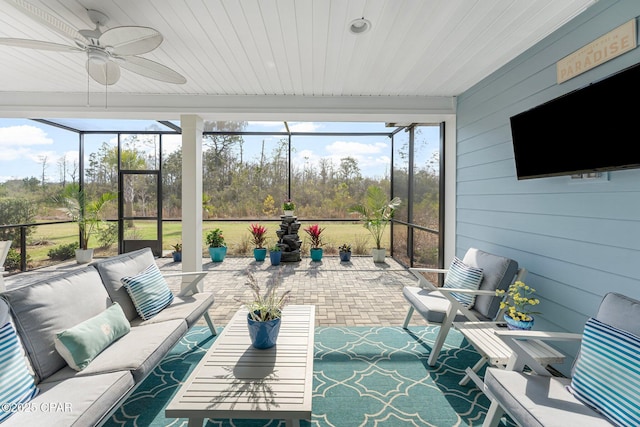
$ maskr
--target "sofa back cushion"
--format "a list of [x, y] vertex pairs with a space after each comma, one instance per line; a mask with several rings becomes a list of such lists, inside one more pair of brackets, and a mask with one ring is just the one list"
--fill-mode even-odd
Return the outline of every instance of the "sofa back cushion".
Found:
[[631, 298], [621, 294], [611, 292], [606, 294], [601, 301], [596, 317], [598, 320], [604, 323], [631, 333], [640, 337], [640, 301]]
[[54, 338], [57, 333], [72, 327], [102, 312], [112, 304], [96, 270], [91, 267], [85, 267], [79, 270], [59, 275], [17, 288], [4, 291], [3, 296], [9, 303], [14, 322], [38, 380], [44, 380], [67, 364], [57, 352], [54, 345]]
[[156, 261], [150, 248], [144, 248], [142, 249], [119, 255], [92, 263], [91, 265], [97, 269], [108, 292], [112, 300], [120, 305], [129, 321], [139, 317], [132, 300], [120, 279], [126, 276], [135, 276], [144, 270]]
[[[492, 291], [499, 290], [506, 290], [513, 281], [518, 270], [518, 263], [512, 259], [488, 253], [475, 248], [470, 248], [464, 256], [463, 261], [466, 265], [482, 269], [483, 275], [479, 289]], [[493, 319], [499, 311], [500, 298], [480, 295], [476, 297], [473, 308], [487, 318]]]

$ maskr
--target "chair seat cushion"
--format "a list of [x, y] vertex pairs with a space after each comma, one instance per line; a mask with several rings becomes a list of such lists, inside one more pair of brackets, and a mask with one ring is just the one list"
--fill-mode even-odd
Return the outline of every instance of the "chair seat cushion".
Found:
[[593, 410], [582, 403], [568, 391], [566, 386], [570, 383], [570, 379], [544, 376], [504, 370], [496, 368], [488, 368], [485, 373], [484, 382], [489, 391], [498, 398], [506, 412], [520, 425], [530, 427], [548, 427], [552, 426], [563, 427], [569, 426], [592, 427], [611, 427], [610, 423], [603, 417]]
[[[408, 286], [403, 287], [403, 296], [427, 322], [434, 323], [442, 323], [450, 304], [446, 297], [437, 291], [431, 291], [420, 287]], [[469, 320], [461, 313], [457, 313], [453, 321], [464, 321]], [[480, 320], [490, 320], [473, 310]]]

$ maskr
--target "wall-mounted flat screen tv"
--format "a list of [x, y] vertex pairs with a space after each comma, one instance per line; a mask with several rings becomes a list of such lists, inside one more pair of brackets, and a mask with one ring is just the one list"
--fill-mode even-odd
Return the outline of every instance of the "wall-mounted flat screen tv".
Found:
[[610, 76], [514, 116], [510, 120], [517, 176], [519, 180], [525, 179], [632, 168], [640, 168], [640, 63]]

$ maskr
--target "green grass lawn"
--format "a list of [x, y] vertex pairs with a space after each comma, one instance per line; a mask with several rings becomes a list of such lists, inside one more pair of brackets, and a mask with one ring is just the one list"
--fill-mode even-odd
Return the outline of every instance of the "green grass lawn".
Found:
[[[319, 222], [320, 226], [325, 228], [322, 235], [326, 254], [337, 254], [339, 246], [345, 243], [352, 244], [352, 252], [356, 255], [369, 254], [374, 242], [369, 233], [360, 222]], [[78, 233], [77, 224], [72, 223], [37, 226], [29, 237], [27, 251], [32, 263], [37, 266], [49, 259], [47, 253], [51, 249], [64, 244], [69, 244], [78, 241]], [[205, 221], [203, 225], [203, 249], [206, 249], [205, 236], [208, 231], [219, 227], [223, 232], [229, 255], [250, 255], [253, 248], [249, 227], [251, 222], [245, 221], [232, 222], [220, 221]], [[125, 238], [148, 239], [156, 239], [156, 227], [154, 221], [136, 221], [133, 228], [128, 229], [125, 233]], [[181, 241], [181, 222], [163, 222], [163, 249], [170, 250], [172, 245]], [[279, 227], [279, 222], [270, 221], [261, 223], [267, 228], [267, 246], [277, 242], [276, 231]], [[309, 247], [307, 235], [303, 230], [314, 222], [301, 221], [301, 226], [298, 234], [303, 242], [303, 250], [307, 251]], [[89, 246], [94, 248], [99, 246], [96, 235], [92, 235]], [[105, 254], [115, 254], [118, 244], [114, 244]], [[386, 231], [385, 247], [389, 247], [389, 227]]]

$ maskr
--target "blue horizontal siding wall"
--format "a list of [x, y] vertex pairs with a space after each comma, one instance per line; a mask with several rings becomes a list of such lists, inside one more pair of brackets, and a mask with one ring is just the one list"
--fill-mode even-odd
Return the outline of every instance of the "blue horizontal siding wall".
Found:
[[[525, 281], [538, 290], [541, 314], [536, 317], [536, 328], [581, 332], [587, 317], [594, 315], [604, 294], [614, 291], [640, 299], [640, 169], [610, 172], [608, 181], [576, 182], [565, 176], [517, 181], [509, 122], [509, 117], [640, 62], [640, 47], [559, 85], [556, 81], [556, 61], [620, 25], [640, 15], [640, 1], [601, 0], [577, 18], [460, 96], [457, 107], [457, 143], [456, 252], [459, 257], [471, 246], [513, 258], [529, 271]], [[629, 104], [624, 108], [636, 108], [640, 112], [640, 81], [637, 86], [629, 89]], [[640, 149], [640, 126], [637, 140], [628, 142]], [[563, 348], [574, 354], [576, 346]], [[585, 126], [616, 125], [585, 123]]]

